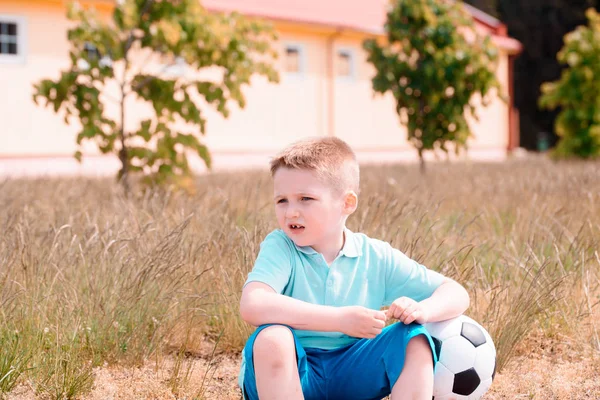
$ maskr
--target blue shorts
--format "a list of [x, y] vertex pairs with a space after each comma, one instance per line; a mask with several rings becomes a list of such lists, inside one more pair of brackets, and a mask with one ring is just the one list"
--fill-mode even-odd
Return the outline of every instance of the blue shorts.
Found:
[[[382, 333], [372, 339], [361, 339], [347, 346], [331, 350], [312, 348], [303, 348], [295, 334], [293, 329], [289, 328], [294, 336], [300, 381], [305, 400], [335, 400], [342, 399], [379, 400], [389, 395], [404, 366], [406, 348], [410, 339], [421, 334], [427, 338], [432, 350], [433, 365], [438, 362], [433, 341], [423, 326], [415, 323], [407, 325], [397, 322], [383, 329]], [[245, 360], [243, 387], [244, 400], [258, 400], [253, 361], [253, 347], [256, 336], [269, 325], [261, 325], [249, 338], [244, 348]]]

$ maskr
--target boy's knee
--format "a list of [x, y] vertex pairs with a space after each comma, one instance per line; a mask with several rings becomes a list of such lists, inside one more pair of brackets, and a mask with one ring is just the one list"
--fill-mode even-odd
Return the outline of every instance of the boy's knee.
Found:
[[254, 357], [266, 358], [280, 361], [281, 362], [295, 354], [295, 343], [293, 335], [291, 331], [288, 327], [280, 325], [272, 325], [265, 328], [258, 333], [254, 341], [253, 350]]
[[418, 348], [422, 350], [425, 349], [429, 351], [430, 349], [429, 343], [425, 335], [424, 334], [420, 334], [415, 336], [410, 339], [409, 344], [410, 346], [412, 343], [412, 346]]
[[412, 360], [417, 361], [425, 366], [429, 365], [433, 366], [433, 356], [432, 352], [431, 347], [427, 338], [425, 335], [417, 335], [409, 340], [406, 351], [406, 357], [407, 359], [411, 358]]

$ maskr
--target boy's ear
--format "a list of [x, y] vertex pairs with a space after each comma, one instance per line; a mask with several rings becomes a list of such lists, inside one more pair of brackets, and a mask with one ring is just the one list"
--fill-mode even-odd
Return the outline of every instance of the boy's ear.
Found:
[[353, 191], [349, 191], [345, 194], [344, 199], [344, 212], [349, 215], [353, 213], [357, 208], [358, 204], [358, 198], [357, 194]]

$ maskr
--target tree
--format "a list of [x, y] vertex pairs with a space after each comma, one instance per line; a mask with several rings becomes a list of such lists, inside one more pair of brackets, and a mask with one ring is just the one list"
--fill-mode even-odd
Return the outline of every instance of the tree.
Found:
[[[191, 174], [186, 152], [194, 151], [210, 169], [211, 161], [208, 149], [199, 139], [198, 133], [205, 134], [206, 122], [200, 107], [201, 101], [211, 104], [224, 116], [228, 116], [230, 99], [243, 108], [246, 103], [241, 89], [255, 73], [264, 75], [271, 81], [278, 81], [278, 75], [268, 62], [276, 55], [269, 45], [275, 36], [269, 26], [247, 20], [235, 13], [228, 15], [207, 13], [196, 0], [122, 0], [117, 2], [110, 21], [102, 20], [93, 9], [85, 10], [76, 2], [69, 7], [68, 16], [77, 25], [68, 31], [71, 65], [56, 81], [47, 79], [35, 84], [34, 101], [46, 99], [46, 106], [52, 105], [55, 112], [62, 112], [67, 122], [73, 118], [78, 119], [82, 127], [76, 138], [78, 149], [74, 156], [81, 162], [83, 141], [94, 141], [102, 153], [116, 154], [122, 164], [118, 176], [128, 193], [130, 172], [140, 172], [160, 182], [174, 176]], [[135, 117], [129, 110], [135, 101], [148, 102], [152, 108], [151, 116], [139, 118], [137, 127], [131, 128], [129, 121]], [[117, 115], [110, 116], [107, 110], [108, 103], [118, 109]], [[209, 67], [213, 73], [209, 79], [199, 72]], [[185, 76], [174, 73], [174, 69], [189, 70]]]
[[500, 89], [494, 73], [497, 51], [488, 37], [482, 38], [475, 31], [472, 19], [460, 2], [450, 2], [434, 0], [395, 0], [387, 15], [386, 26], [387, 42], [381, 45], [374, 39], [365, 40], [364, 47], [368, 54], [368, 59], [375, 67], [376, 73], [372, 81], [374, 91], [380, 93], [391, 92], [396, 100], [396, 110], [400, 117], [401, 123], [407, 126], [409, 140], [417, 149], [421, 163], [421, 169], [424, 170], [423, 151], [438, 149], [448, 152], [447, 143], [453, 143], [457, 152], [466, 146], [471, 133], [465, 117], [466, 111], [476, 118], [474, 96], [480, 93], [484, 106], [489, 102], [488, 94], [493, 88]]
[[514, 61], [514, 101], [520, 115], [520, 145], [531, 150], [538, 148], [538, 135], [542, 132], [549, 134], [552, 147], [556, 142], [557, 138], [553, 131], [554, 122], [558, 114], [558, 110], [539, 109], [538, 102], [541, 93], [540, 88], [542, 83], [559, 79], [563, 67], [555, 57], [562, 47], [564, 35], [579, 26], [586, 23], [585, 10], [591, 7], [598, 8], [598, 0], [529, 0], [525, 1], [505, 0], [497, 0], [498, 17], [506, 24], [510, 36], [520, 41], [523, 45], [523, 51]]
[[585, 14], [588, 19], [588, 25], [579, 27], [565, 36], [565, 45], [556, 57], [561, 63], [567, 65], [558, 81], [544, 83], [541, 87], [542, 95], [539, 100], [540, 106], [548, 109], [562, 108], [555, 122], [555, 130], [560, 139], [554, 153], [559, 156], [576, 156], [584, 158], [600, 156], [600, 14], [590, 7]]

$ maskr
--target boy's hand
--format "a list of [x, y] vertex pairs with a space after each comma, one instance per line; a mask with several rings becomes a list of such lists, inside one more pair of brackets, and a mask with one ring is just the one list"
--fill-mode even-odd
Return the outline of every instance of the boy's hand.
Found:
[[426, 311], [422, 304], [408, 297], [400, 297], [393, 302], [385, 313], [386, 313], [387, 318], [393, 318], [399, 320], [405, 324], [409, 324], [416, 321], [417, 323], [422, 324], [428, 322], [428, 316]]
[[366, 338], [371, 339], [376, 337], [382, 330], [385, 327], [386, 317], [385, 313], [381, 311], [369, 309], [361, 306], [348, 306], [340, 308], [341, 315], [340, 316], [341, 332], [349, 336], [360, 338]]

